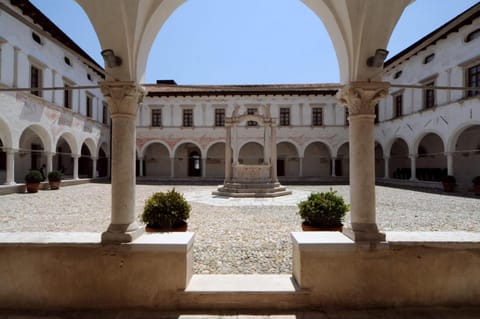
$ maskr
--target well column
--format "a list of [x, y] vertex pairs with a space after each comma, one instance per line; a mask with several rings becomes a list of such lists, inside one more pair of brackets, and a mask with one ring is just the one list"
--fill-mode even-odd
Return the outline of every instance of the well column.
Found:
[[377, 242], [385, 240], [385, 234], [379, 232], [376, 224], [375, 203], [375, 182], [374, 123], [375, 115], [374, 111], [375, 105], [378, 101], [387, 95], [389, 84], [384, 82], [352, 82], [340, 91], [338, 96], [341, 103], [345, 104], [349, 108], [350, 170], [351, 221], [352, 228], [345, 231], [346, 235], [357, 241], [364, 241]]
[[111, 111], [112, 128], [112, 160], [111, 183], [112, 187], [111, 210], [111, 223], [106, 232], [102, 233], [102, 242], [108, 242], [119, 243], [132, 241], [143, 233], [143, 228], [140, 228], [136, 220], [135, 207], [135, 169], [136, 117], [138, 106], [142, 99], [144, 94], [144, 90], [134, 82], [101, 82], [101, 87], [102, 93], [107, 100]]

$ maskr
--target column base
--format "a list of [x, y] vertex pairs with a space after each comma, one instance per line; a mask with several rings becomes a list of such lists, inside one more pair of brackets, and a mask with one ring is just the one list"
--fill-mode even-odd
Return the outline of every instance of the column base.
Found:
[[139, 227], [137, 223], [135, 222], [130, 224], [112, 224], [108, 227], [107, 231], [103, 232], [101, 237], [102, 243], [109, 243], [116, 244], [132, 242], [133, 241], [144, 233], [144, 227]]
[[345, 235], [351, 239], [356, 242], [384, 242], [386, 239], [386, 234], [379, 232], [376, 224], [364, 223], [352, 223], [352, 228], [344, 228], [343, 233]]

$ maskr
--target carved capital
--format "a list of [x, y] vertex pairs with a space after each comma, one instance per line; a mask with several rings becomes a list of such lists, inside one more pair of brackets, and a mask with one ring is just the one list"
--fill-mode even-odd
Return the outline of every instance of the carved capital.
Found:
[[348, 107], [350, 115], [371, 114], [374, 114], [375, 106], [378, 102], [380, 100], [387, 96], [390, 83], [386, 82], [352, 82], [337, 93], [337, 97], [340, 102]]
[[141, 103], [145, 94], [145, 90], [140, 86], [132, 82], [117, 82], [105, 81], [100, 83], [101, 91], [107, 101], [111, 111], [112, 116], [119, 115], [125, 115], [136, 116], [139, 103]]

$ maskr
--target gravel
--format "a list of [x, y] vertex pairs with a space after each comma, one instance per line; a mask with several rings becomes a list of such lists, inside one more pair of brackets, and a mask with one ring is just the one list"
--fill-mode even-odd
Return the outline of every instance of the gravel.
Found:
[[[289, 186], [294, 194], [274, 199], [230, 199], [212, 196], [211, 192], [216, 188], [211, 186], [175, 186], [177, 191], [182, 192], [193, 207], [189, 221], [189, 230], [196, 233], [194, 248], [194, 272], [198, 274], [250, 274], [254, 273], [265, 274], [292, 273], [291, 261], [292, 251], [290, 235], [291, 231], [300, 231], [300, 219], [296, 212], [296, 203], [306, 198], [310, 192], [326, 191], [332, 187], [349, 202], [349, 186]], [[30, 232], [39, 231], [58, 232], [62, 231], [83, 232], [102, 232], [108, 227], [110, 220], [110, 184], [83, 184], [74, 186], [64, 187], [57, 191], [41, 191], [35, 194], [12, 194], [0, 196], [0, 232]], [[428, 193], [384, 187], [376, 187], [377, 207], [377, 224], [382, 231], [480, 231], [480, 198], [470, 198]], [[150, 185], [138, 185], [136, 189], [136, 211], [140, 215], [146, 198], [155, 192], [168, 190], [174, 186]]]

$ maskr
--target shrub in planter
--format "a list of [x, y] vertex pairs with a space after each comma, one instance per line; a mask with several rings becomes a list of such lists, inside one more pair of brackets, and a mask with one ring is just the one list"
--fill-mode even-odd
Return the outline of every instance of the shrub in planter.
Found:
[[454, 176], [450, 175], [447, 175], [442, 178], [442, 183], [444, 191], [449, 192], [453, 192], [455, 188], [456, 183], [456, 179]]
[[342, 223], [346, 214], [349, 209], [349, 205], [345, 203], [343, 198], [337, 194], [337, 192], [331, 189], [327, 192], [317, 193], [313, 193], [309, 195], [308, 199], [300, 202], [297, 205], [299, 209], [298, 213], [304, 222], [303, 222], [302, 226], [304, 230], [310, 226], [317, 227], [321, 229], [332, 230], [341, 230], [343, 225]]
[[48, 179], [50, 187], [50, 189], [55, 190], [59, 189], [61, 180], [62, 180], [63, 174], [59, 171], [54, 170], [49, 173], [48, 174]]
[[35, 193], [38, 192], [39, 186], [41, 181], [43, 181], [43, 177], [41, 173], [37, 170], [32, 170], [26, 174], [25, 179], [27, 190], [27, 192], [31, 193]]
[[472, 179], [472, 181], [474, 188], [474, 192], [476, 195], [480, 195], [480, 176], [476, 176], [476, 177]]
[[167, 230], [178, 227], [185, 226], [191, 210], [191, 206], [180, 193], [176, 192], [174, 188], [166, 193], [160, 192], [155, 193], [146, 200], [144, 209], [140, 219], [147, 225], [147, 228], [151, 228]]

